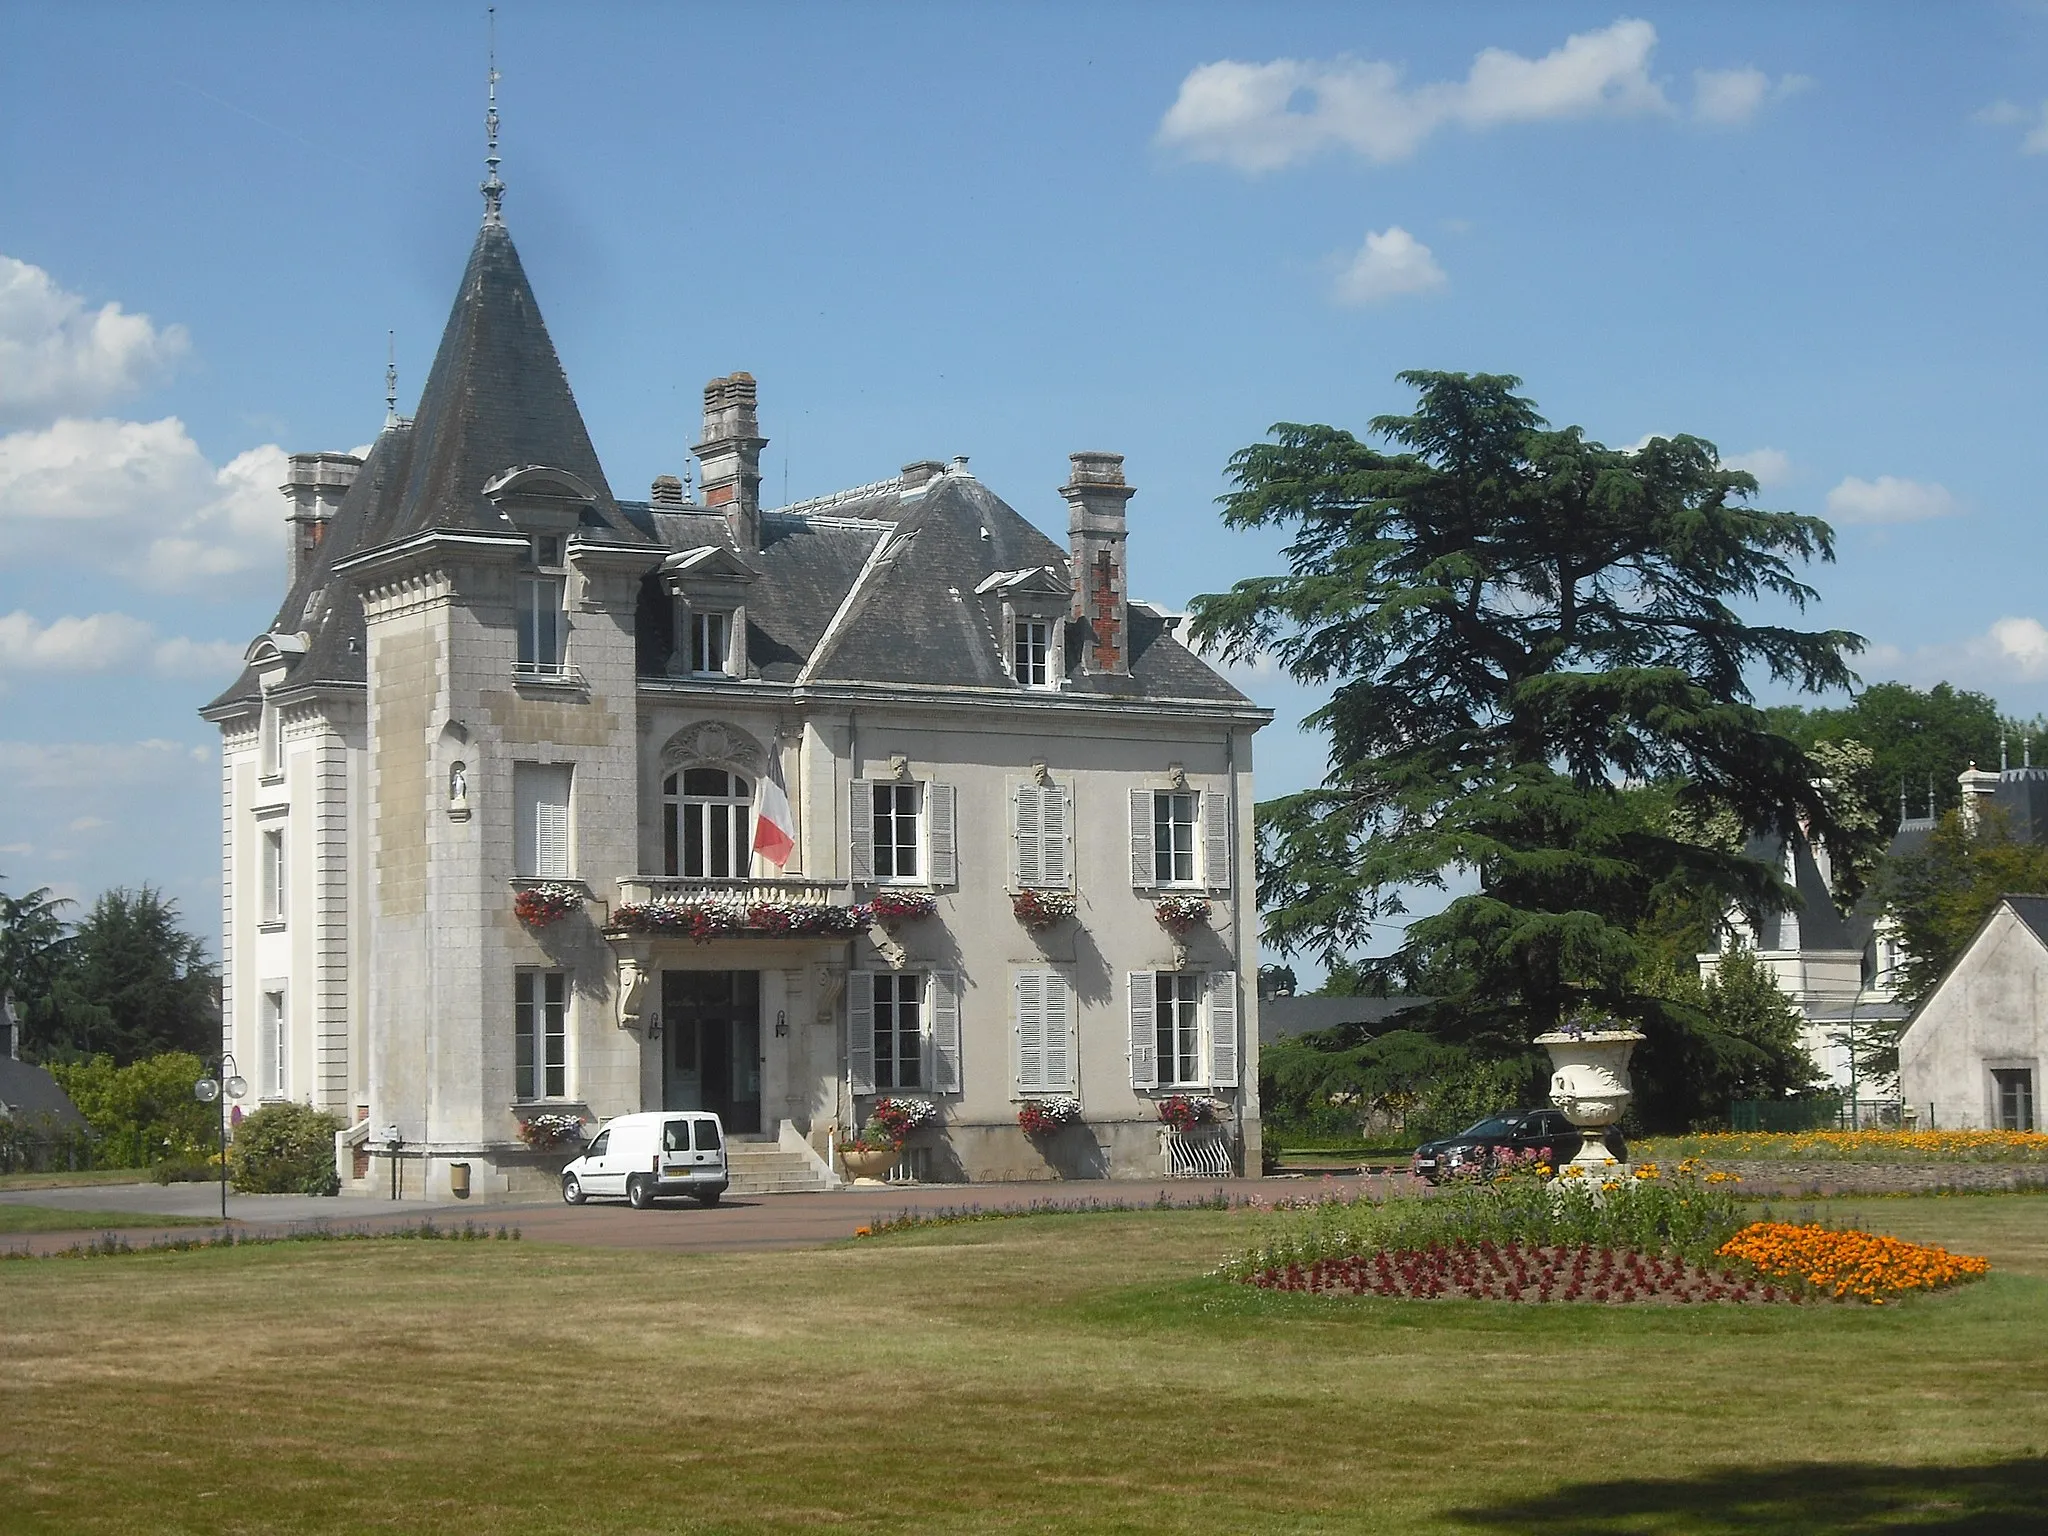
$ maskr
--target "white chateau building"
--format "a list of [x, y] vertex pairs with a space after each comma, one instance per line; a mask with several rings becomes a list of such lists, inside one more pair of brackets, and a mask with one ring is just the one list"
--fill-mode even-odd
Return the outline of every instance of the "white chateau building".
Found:
[[[644, 503], [614, 498], [492, 195], [414, 421], [392, 414], [367, 456], [297, 454], [289, 475], [290, 589], [238, 680], [202, 712], [223, 732], [223, 978], [226, 1044], [260, 1097], [313, 1103], [348, 1125], [337, 1151], [344, 1190], [496, 1194], [550, 1180], [563, 1158], [530, 1149], [521, 1126], [544, 1112], [598, 1119], [647, 1108], [710, 1108], [824, 1183], [826, 1150], [884, 1094], [931, 1100], [942, 1123], [911, 1143], [916, 1171], [931, 1178], [1155, 1177], [1193, 1159], [1258, 1171], [1256, 923], [1252, 881], [1252, 735], [1271, 718], [1181, 645], [1173, 620], [1129, 598], [1122, 458], [1077, 452], [1061, 491], [1069, 540], [1063, 548], [976, 480], [964, 459], [916, 462], [889, 479], [776, 511], [761, 508], [755, 381], [739, 373], [706, 386], [697, 499], [664, 476]], [[757, 797], [778, 769], [794, 812], [794, 851], [781, 870], [751, 854]], [[1022, 1133], [1019, 1108], [1049, 1095], [1077, 1095], [1084, 1119], [1048, 1137]], [[1174, 1093], [1217, 1100], [1214, 1127], [1170, 1138], [1157, 1102]], [[1015, 915], [1024, 892], [1072, 898], [1074, 916], [1034, 928]], [[1206, 900], [1208, 913], [1178, 937], [1156, 915], [1162, 897]], [[877, 896], [910, 910], [887, 926], [862, 921]]]

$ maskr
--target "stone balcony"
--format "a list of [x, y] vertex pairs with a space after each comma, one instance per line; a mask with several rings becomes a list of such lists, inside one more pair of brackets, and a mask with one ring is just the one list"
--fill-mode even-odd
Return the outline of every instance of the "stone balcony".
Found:
[[801, 878], [711, 879], [676, 876], [641, 875], [619, 879], [619, 904], [626, 905], [661, 903], [710, 902], [745, 907], [763, 903], [846, 906], [853, 904], [850, 884]]

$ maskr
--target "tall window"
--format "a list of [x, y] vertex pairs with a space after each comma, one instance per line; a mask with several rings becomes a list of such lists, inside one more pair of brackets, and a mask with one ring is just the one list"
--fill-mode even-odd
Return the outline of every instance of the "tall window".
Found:
[[2033, 1077], [2031, 1069], [1992, 1069], [1997, 1129], [2032, 1132], [2035, 1128]]
[[288, 1050], [288, 1033], [285, 989], [279, 988], [265, 990], [262, 995], [263, 1033], [268, 1058], [269, 1076], [266, 1095], [273, 1098], [289, 1097]]
[[1013, 641], [1013, 672], [1020, 684], [1030, 688], [1044, 688], [1053, 685], [1049, 657], [1052, 623], [1045, 619], [1019, 619], [1014, 622]]
[[282, 826], [264, 830], [261, 835], [262, 921], [281, 922], [285, 919], [288, 893], [286, 859], [285, 830]]
[[1193, 973], [1160, 972], [1155, 975], [1155, 1021], [1158, 1081], [1161, 1086], [1189, 1086], [1203, 1081], [1200, 1018], [1200, 977]]
[[279, 706], [266, 697], [261, 705], [260, 724], [260, 753], [259, 770], [260, 776], [267, 779], [279, 777], [283, 772], [283, 712]]
[[515, 1098], [521, 1101], [567, 1097], [566, 1054], [567, 974], [560, 971], [519, 970], [515, 977]]
[[536, 536], [531, 542], [529, 554], [530, 569], [519, 576], [517, 584], [518, 614], [518, 671], [537, 675], [555, 675], [563, 670], [567, 626], [563, 608], [564, 589], [562, 541], [558, 536]]
[[1193, 884], [1196, 879], [1196, 833], [1199, 795], [1192, 791], [1161, 791], [1153, 795], [1155, 878], [1159, 884]]
[[666, 874], [699, 878], [746, 878], [751, 866], [751, 787], [747, 778], [715, 768], [691, 768], [664, 780], [664, 850]]
[[692, 611], [689, 621], [690, 671], [697, 674], [721, 674], [727, 671], [731, 616], [723, 612], [702, 612]]
[[514, 763], [515, 873], [523, 878], [566, 878], [572, 875], [570, 811], [573, 770], [568, 764]]
[[872, 832], [873, 872], [876, 879], [915, 880], [920, 875], [920, 834], [921, 786], [917, 784], [887, 783], [873, 785], [873, 817]]
[[923, 1012], [924, 975], [916, 972], [878, 972], [872, 974], [874, 1015], [875, 1065], [875, 1088], [882, 1093], [922, 1087], [924, 1029]]

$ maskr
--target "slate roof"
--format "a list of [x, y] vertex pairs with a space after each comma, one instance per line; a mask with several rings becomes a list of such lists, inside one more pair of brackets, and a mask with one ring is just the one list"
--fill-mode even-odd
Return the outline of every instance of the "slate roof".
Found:
[[2007, 894], [2002, 899], [2043, 944], [2048, 946], [2048, 895]]
[[[338, 562], [433, 531], [504, 532], [511, 525], [481, 493], [489, 481], [515, 465], [545, 465], [570, 471], [598, 493], [578, 537], [671, 551], [732, 543], [726, 518], [701, 507], [619, 503], [611, 493], [510, 236], [500, 224], [480, 230], [422, 395], [417, 419], [382, 432], [307, 567], [279, 609], [271, 632], [309, 634], [308, 651], [292, 670], [291, 687], [364, 683], [363, 615], [351, 581], [333, 574]], [[757, 574], [746, 599], [750, 672], [763, 680], [955, 686], [1019, 691], [1005, 665], [1001, 592], [976, 590], [994, 573], [1046, 568], [1063, 587], [1069, 582], [1067, 551], [955, 463], [912, 491], [897, 477], [761, 515], [762, 548], [738, 553]], [[1068, 692], [1246, 705], [1251, 701], [1181, 645], [1163, 616], [1133, 604], [1128, 631], [1131, 678], [1098, 678], [1081, 672], [1079, 635], [1069, 633]], [[642, 673], [661, 674], [675, 639], [668, 599], [652, 576], [643, 586], [638, 631]], [[257, 674], [248, 670], [205, 711], [210, 714], [245, 706], [260, 696]]]
[[57, 1130], [85, 1129], [86, 1121], [48, 1071], [42, 1067], [0, 1055], [0, 1113], [0, 1117], [26, 1119], [48, 1115]]

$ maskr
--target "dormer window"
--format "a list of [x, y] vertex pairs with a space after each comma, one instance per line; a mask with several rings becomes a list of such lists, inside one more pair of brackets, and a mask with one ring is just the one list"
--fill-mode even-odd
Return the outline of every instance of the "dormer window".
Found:
[[720, 611], [690, 611], [688, 617], [689, 671], [695, 675], [722, 674], [729, 672], [731, 614]]
[[1014, 622], [1012, 667], [1014, 675], [1020, 684], [1028, 688], [1046, 688], [1054, 685], [1054, 675], [1049, 666], [1053, 620], [1042, 618], [1019, 618]]
[[537, 535], [530, 540], [530, 561], [535, 568], [543, 570], [560, 570], [563, 566], [563, 539], [557, 535]]

